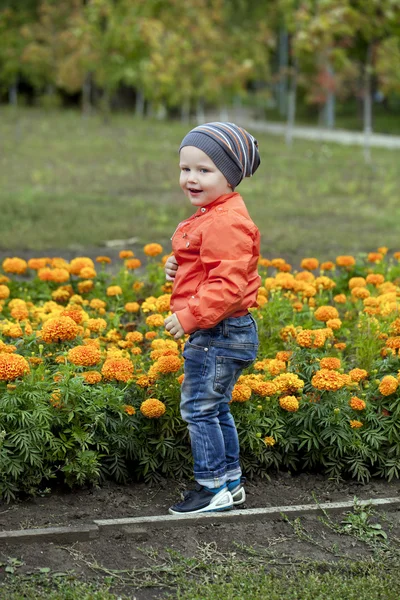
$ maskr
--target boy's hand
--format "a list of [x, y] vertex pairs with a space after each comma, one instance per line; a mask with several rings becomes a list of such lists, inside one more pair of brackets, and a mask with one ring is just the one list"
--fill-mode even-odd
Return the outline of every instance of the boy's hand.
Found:
[[184, 335], [185, 333], [176, 315], [172, 313], [172, 315], [168, 317], [164, 320], [164, 324], [166, 329], [174, 338], [174, 339], [178, 339]]
[[175, 276], [178, 268], [178, 264], [174, 255], [171, 255], [167, 260], [164, 266], [164, 268], [166, 275], [166, 280], [169, 281], [174, 281]]

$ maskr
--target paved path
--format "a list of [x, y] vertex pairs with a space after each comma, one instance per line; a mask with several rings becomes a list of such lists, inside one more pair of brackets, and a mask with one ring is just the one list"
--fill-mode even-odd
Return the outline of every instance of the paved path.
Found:
[[[400, 149], [400, 136], [395, 136], [384, 134], [379, 134], [371, 133], [368, 139], [364, 133], [345, 130], [340, 129], [330, 130], [322, 128], [301, 126], [295, 126], [293, 129], [293, 138], [306, 139], [317, 141], [325, 141], [334, 142], [346, 145], [359, 145], [364, 146], [365, 143], [372, 147], [380, 147], [390, 149]], [[245, 119], [244, 126], [248, 126], [250, 131], [256, 131], [269, 133], [275, 135], [286, 135], [286, 125], [279, 123], [271, 123], [255, 120], [251, 120]]]

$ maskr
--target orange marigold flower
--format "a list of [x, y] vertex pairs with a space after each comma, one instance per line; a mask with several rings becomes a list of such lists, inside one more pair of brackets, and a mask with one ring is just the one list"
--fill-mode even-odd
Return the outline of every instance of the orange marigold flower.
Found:
[[47, 343], [74, 340], [77, 336], [79, 332], [79, 328], [76, 322], [69, 316], [61, 316], [48, 319], [43, 325], [40, 334], [41, 339]]
[[332, 290], [335, 286], [336, 288], [336, 284], [333, 280], [326, 276], [320, 276], [315, 279], [314, 284], [317, 289]]
[[297, 331], [298, 331], [294, 325], [289, 325], [284, 327], [280, 330], [279, 335], [283, 341], [286, 341], [291, 338], [295, 338], [297, 335]]
[[356, 287], [365, 287], [367, 283], [365, 278], [361, 277], [353, 277], [349, 279], [348, 285], [349, 289], [352, 289]]
[[298, 399], [294, 396], [285, 396], [281, 398], [280, 397], [279, 403], [280, 407], [285, 410], [289, 412], [296, 412], [299, 408], [299, 403]]
[[136, 378], [136, 383], [139, 387], [144, 388], [146, 388], [150, 386], [150, 381], [148, 377], [144, 375], [141, 375]]
[[322, 271], [332, 270], [335, 268], [335, 264], [331, 261], [322, 262], [320, 267]]
[[278, 360], [282, 361], [287, 362], [289, 361], [291, 354], [292, 356], [292, 351], [278, 351], [276, 354], [275, 358]]
[[13, 308], [10, 313], [12, 318], [17, 321], [22, 321], [28, 318], [29, 316], [29, 312], [26, 306], [18, 306], [14, 308]]
[[266, 365], [266, 368], [271, 375], [275, 376], [282, 372], [286, 370], [286, 362], [275, 359], [270, 359]]
[[162, 416], [166, 411], [166, 407], [164, 403], [157, 399], [153, 398], [150, 398], [144, 401], [143, 401], [140, 407], [140, 410], [143, 415], [148, 418], [158, 418]]
[[147, 256], [154, 257], [162, 253], [163, 249], [161, 245], [157, 243], [149, 243], [151, 244], [146, 244], [143, 249], [144, 252]]
[[81, 271], [84, 267], [90, 267], [94, 269], [94, 262], [88, 257], [76, 257], [70, 261], [69, 268], [69, 272], [74, 275], [79, 275]]
[[341, 374], [336, 371], [322, 368], [313, 375], [311, 382], [314, 387], [319, 390], [335, 391], [340, 389], [346, 385], [346, 380]]
[[385, 280], [384, 276], [381, 274], [375, 273], [371, 273], [367, 275], [366, 280], [367, 283], [377, 286], [383, 284]]
[[392, 394], [397, 390], [399, 383], [397, 379], [394, 376], [388, 375], [384, 377], [383, 378], [379, 386], [379, 390], [382, 395], [387, 396]]
[[126, 340], [133, 343], [140, 343], [143, 341], [144, 337], [142, 333], [138, 331], [131, 331], [133, 332], [128, 332], [125, 337]]
[[313, 270], [317, 269], [319, 265], [319, 261], [315, 258], [304, 258], [301, 262], [301, 268], [308, 270]]
[[345, 294], [338, 294], [333, 297], [333, 300], [337, 303], [346, 303], [346, 298]]
[[157, 371], [164, 374], [167, 373], [173, 373], [179, 371], [182, 365], [181, 359], [176, 356], [162, 356], [157, 360], [155, 364], [157, 367]]
[[3, 300], [9, 298], [10, 294], [10, 289], [5, 285], [0, 285], [0, 300]]
[[367, 258], [368, 262], [377, 263], [381, 261], [384, 257], [384, 256], [382, 253], [378, 252], [370, 252]]
[[28, 363], [24, 357], [18, 354], [0, 353], [0, 380], [5, 381], [13, 381], [18, 378], [30, 373], [30, 368]]
[[277, 393], [290, 394], [303, 389], [304, 383], [296, 374], [292, 373], [282, 373], [273, 379], [273, 384], [275, 385]]
[[25, 273], [28, 267], [27, 262], [23, 259], [16, 257], [8, 258], [4, 259], [2, 265], [4, 272], [6, 272], [21, 275]]
[[60, 313], [60, 316], [70, 317], [72, 319], [78, 324], [82, 323], [83, 319], [84, 321], [85, 313], [79, 308], [67, 308]]
[[38, 270], [45, 267], [46, 266], [48, 262], [48, 258], [44, 257], [40, 258], [33, 258], [29, 259], [27, 264], [30, 269], [34, 270]]
[[72, 348], [68, 351], [68, 360], [72, 363], [79, 366], [93, 366], [97, 364], [101, 361], [102, 355], [100, 349], [93, 345], [80, 345]]
[[182, 385], [182, 384], [184, 380], [184, 374], [182, 374], [176, 378], [179, 384]]
[[276, 441], [274, 437], [270, 436], [266, 436], [263, 440], [266, 446], [270, 446], [271, 447], [275, 445], [276, 443]]
[[94, 287], [94, 283], [92, 280], [88, 279], [77, 283], [78, 290], [80, 294], [84, 294], [90, 292], [93, 288]]
[[153, 340], [157, 337], [157, 333], [153, 331], [150, 331], [145, 333], [145, 339], [149, 340]]
[[43, 359], [39, 357], [32, 356], [27, 359], [30, 364], [34, 366], [37, 365], [41, 364], [43, 363]]
[[124, 405], [123, 408], [124, 412], [128, 414], [129, 415], [134, 415], [136, 412], [135, 408], [131, 405]]
[[151, 327], [162, 327], [164, 324], [164, 319], [163, 315], [159, 314], [155, 314], [148, 316], [146, 319], [146, 324]]
[[53, 291], [51, 295], [53, 300], [60, 303], [68, 301], [70, 297], [70, 293], [66, 290], [63, 288], [57, 288], [59, 289]]
[[124, 259], [130, 258], [134, 256], [134, 255], [133, 251], [129, 250], [121, 250], [119, 253], [119, 258]]
[[97, 276], [97, 272], [96, 271], [93, 267], [87, 266], [88, 267], [83, 267], [79, 273], [79, 277], [82, 279], [93, 279]]
[[390, 328], [390, 332], [395, 334], [396, 335], [400, 335], [400, 318], [397, 318], [391, 323]]
[[351, 398], [349, 402], [350, 407], [354, 410], [356, 410], [360, 411], [365, 409], [366, 405], [365, 401], [361, 399], [356, 396], [351, 397]]
[[395, 252], [393, 256], [394, 256], [394, 258], [400, 261], [400, 252]]
[[266, 268], [268, 268], [270, 265], [271, 267], [271, 261], [268, 259], [261, 257], [258, 260], [258, 264], [263, 267]]
[[326, 335], [322, 329], [310, 330], [305, 329], [301, 331], [297, 334], [296, 339], [297, 344], [301, 347], [308, 348], [319, 348], [325, 345], [326, 339]]
[[95, 298], [90, 301], [89, 306], [95, 310], [98, 310], [102, 308], [106, 308], [107, 305], [106, 302], [97, 298]]
[[136, 302], [129, 302], [125, 304], [125, 311], [131, 313], [135, 313], [139, 311], [140, 309], [140, 305]]
[[177, 348], [173, 348], [163, 347], [165, 348], [161, 348], [153, 350], [150, 354], [150, 358], [153, 360], [157, 360], [162, 356], [179, 356], [180, 352]]
[[334, 344], [334, 348], [335, 348], [340, 351], [344, 350], [346, 347], [346, 343], [342, 342], [338, 342]]
[[101, 372], [105, 379], [121, 381], [126, 382], [133, 378], [134, 365], [129, 359], [125, 358], [108, 358], [104, 363]]
[[160, 313], [164, 312], [168, 312], [170, 309], [170, 305], [171, 295], [169, 294], [165, 294], [160, 296], [156, 299], [155, 305], [156, 303], [156, 310]]
[[342, 256], [338, 256], [336, 259], [336, 263], [338, 266], [345, 267], [350, 267], [354, 266], [356, 262], [354, 257], [350, 255], [344, 255]]
[[132, 258], [125, 261], [125, 267], [130, 270], [133, 270], [138, 268], [141, 267], [141, 262], [139, 259], [135, 258]]
[[368, 377], [368, 373], [365, 369], [355, 368], [349, 371], [349, 375], [352, 381], [357, 382], [357, 383], [367, 378]]
[[58, 283], [63, 283], [69, 280], [70, 274], [68, 270], [64, 268], [52, 268], [46, 267], [38, 270], [38, 275], [39, 279], [43, 281], [50, 281]]
[[95, 332], [100, 332], [106, 329], [107, 325], [107, 323], [105, 319], [101, 318], [91, 318], [86, 321], [85, 325], [90, 331]]
[[350, 424], [351, 428], [359, 428], [363, 426], [363, 423], [358, 420], [350, 420]]
[[250, 381], [250, 386], [256, 395], [263, 397], [269, 397], [275, 395], [277, 392], [277, 387], [274, 382], [270, 381]]
[[112, 260], [110, 257], [106, 256], [99, 256], [97, 257], [96, 258], [96, 262], [103, 264], [109, 264], [113, 261]]
[[361, 299], [365, 299], [369, 297], [370, 295], [370, 291], [364, 287], [361, 287], [357, 286], [359, 287], [354, 287], [351, 291], [351, 295], [355, 298]]
[[245, 402], [249, 400], [251, 396], [252, 392], [252, 391], [251, 387], [247, 386], [247, 385], [236, 383], [233, 388], [232, 393], [232, 397], [231, 401], [234, 402]]
[[330, 319], [326, 322], [326, 326], [331, 329], [334, 330], [340, 329], [340, 328], [342, 325], [342, 321], [339, 319]]
[[122, 295], [122, 289], [120, 286], [114, 285], [115, 286], [111, 286], [107, 287], [106, 294], [108, 296], [113, 296]]
[[336, 370], [340, 369], [341, 365], [341, 362], [339, 358], [333, 357], [326, 357], [321, 359], [320, 363], [320, 367], [325, 369], [332, 370]]
[[331, 319], [335, 319], [339, 318], [339, 314], [337, 309], [335, 307], [326, 305], [327, 306], [321, 306], [317, 308], [317, 309], [314, 313], [315, 318], [319, 321], [325, 322]]

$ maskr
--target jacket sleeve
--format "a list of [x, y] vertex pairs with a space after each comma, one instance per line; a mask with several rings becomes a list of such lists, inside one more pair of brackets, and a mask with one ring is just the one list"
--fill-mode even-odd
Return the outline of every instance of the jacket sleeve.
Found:
[[239, 215], [230, 215], [226, 213], [217, 216], [203, 233], [200, 251], [200, 258], [205, 274], [204, 281], [199, 287], [194, 297], [190, 298], [186, 307], [175, 313], [186, 333], [190, 333], [195, 330], [213, 327], [226, 317], [240, 309], [245, 293], [248, 281], [249, 264], [253, 257], [254, 234], [248, 226]]

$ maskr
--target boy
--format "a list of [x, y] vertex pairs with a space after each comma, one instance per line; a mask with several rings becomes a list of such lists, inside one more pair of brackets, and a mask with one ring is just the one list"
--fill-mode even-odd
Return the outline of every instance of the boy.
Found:
[[165, 328], [176, 339], [190, 333], [183, 352], [185, 363], [181, 395], [181, 415], [188, 425], [194, 462], [194, 477], [197, 483], [195, 490], [185, 492], [184, 499], [168, 509], [171, 514], [190, 514], [227, 509], [246, 500], [239, 462], [239, 443], [235, 424], [229, 408], [233, 387], [243, 369], [251, 365], [255, 359], [258, 347], [257, 326], [248, 309], [255, 306], [260, 280], [257, 269], [259, 255], [260, 235], [258, 229], [251, 219], [240, 195], [234, 190], [244, 177], [251, 176], [260, 164], [257, 141], [245, 130], [232, 123], [214, 122], [196, 127], [185, 136], [180, 147], [180, 186], [197, 211], [188, 219], [179, 224], [172, 238], [173, 255], [165, 262], [166, 279], [174, 281], [171, 303], [172, 315], [165, 319]]

